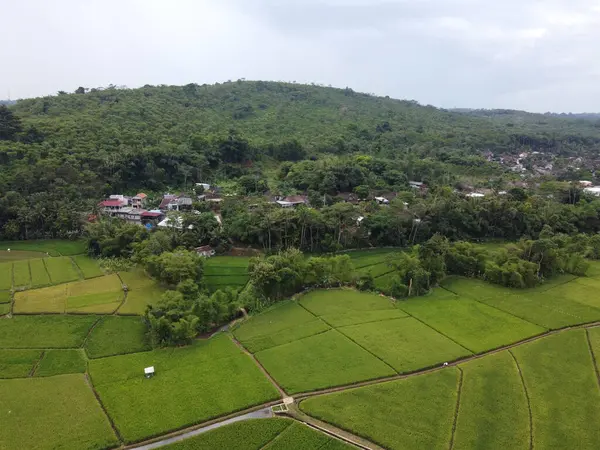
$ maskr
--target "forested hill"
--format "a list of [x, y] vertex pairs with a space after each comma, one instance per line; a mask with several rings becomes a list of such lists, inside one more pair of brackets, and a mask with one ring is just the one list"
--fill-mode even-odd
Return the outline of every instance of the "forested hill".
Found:
[[496, 153], [521, 151], [524, 147], [552, 151], [577, 152], [595, 147], [600, 140], [600, 125], [595, 122], [517, 112], [484, 116], [447, 111], [409, 101], [397, 100], [357, 93], [350, 89], [339, 89], [308, 85], [255, 81], [240, 81], [213, 85], [147, 86], [137, 89], [106, 89], [77, 94], [68, 94], [19, 101], [12, 109], [24, 122], [42, 133], [51, 144], [76, 152], [134, 152], [150, 148], [170, 149], [176, 154], [175, 146], [192, 145], [195, 136], [207, 141], [222, 139], [232, 132], [258, 148], [295, 139], [310, 152], [346, 153], [355, 151], [395, 158], [410, 150], [420, 153], [430, 153], [442, 149], [459, 149], [471, 152], [490, 150]]

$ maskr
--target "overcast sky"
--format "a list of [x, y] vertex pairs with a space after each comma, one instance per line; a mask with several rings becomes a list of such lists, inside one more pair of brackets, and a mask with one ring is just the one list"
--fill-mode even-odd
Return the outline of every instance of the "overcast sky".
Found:
[[399, 98], [411, 99], [441, 107], [513, 108], [534, 111], [600, 112], [600, 1], [594, 0], [258, 0], [0, 0], [0, 98], [22, 98], [75, 90], [78, 86], [95, 87], [112, 84], [136, 87], [146, 84], [212, 83], [241, 78], [319, 83]]

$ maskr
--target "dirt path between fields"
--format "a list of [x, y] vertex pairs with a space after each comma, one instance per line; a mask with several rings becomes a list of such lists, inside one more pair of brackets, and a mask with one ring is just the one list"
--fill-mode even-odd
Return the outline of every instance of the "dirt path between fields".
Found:
[[[594, 328], [600, 326], [600, 321], [571, 326], [551, 331], [511, 344], [479, 354], [471, 356], [434, 367], [399, 375], [324, 389], [301, 393], [294, 396], [294, 404], [290, 406], [288, 415], [318, 430], [361, 448], [369, 450], [383, 450], [381, 447], [363, 438], [307, 415], [301, 411], [298, 406], [299, 401], [307, 398], [354, 389], [361, 387], [389, 382], [435, 372], [445, 368], [455, 366], [490, 355], [494, 354], [556, 334], [572, 330]], [[226, 416], [221, 419], [217, 419], [164, 435], [162, 440], [160, 437], [133, 445], [124, 447], [128, 450], [148, 450], [160, 447], [231, 423], [256, 417], [250, 416], [257, 411], [268, 411], [272, 414], [270, 407], [279, 402], [269, 402], [244, 411]], [[264, 368], [232, 335], [232, 339], [240, 349], [250, 356], [261, 370], [285, 398], [287, 395]]]

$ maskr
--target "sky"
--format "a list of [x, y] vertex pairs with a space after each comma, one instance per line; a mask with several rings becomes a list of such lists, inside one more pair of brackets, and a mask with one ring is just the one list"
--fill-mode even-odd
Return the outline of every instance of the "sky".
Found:
[[52, 0], [0, 0], [0, 98], [23, 98], [54, 94], [60, 90], [72, 92], [79, 86], [99, 87], [111, 84], [137, 87], [147, 84], [183, 85], [192, 82], [199, 84], [241, 79], [289, 81], [316, 83], [404, 99], [445, 108], [505, 108], [541, 112], [600, 112], [600, 0], [387, 0]]

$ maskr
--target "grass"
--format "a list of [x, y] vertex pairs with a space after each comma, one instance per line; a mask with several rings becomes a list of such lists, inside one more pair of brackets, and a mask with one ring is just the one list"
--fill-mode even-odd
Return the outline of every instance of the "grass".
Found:
[[22, 260], [26, 260], [34, 258], [40, 258], [45, 256], [45, 254], [40, 252], [34, 251], [15, 251], [11, 249], [10, 253], [6, 250], [0, 250], [0, 261], [6, 261], [6, 262]]
[[50, 376], [73, 373], [85, 373], [87, 366], [86, 358], [82, 350], [78, 349], [52, 349], [45, 352], [43, 357], [40, 362], [35, 373], [35, 377], [43, 377]]
[[86, 279], [90, 278], [99, 277], [104, 274], [96, 260], [92, 259], [87, 256], [83, 255], [78, 255], [73, 257], [74, 261], [81, 271]]
[[43, 315], [41, 316], [14, 316], [13, 318], [0, 320], [0, 348], [70, 348], [81, 347], [91, 327], [97, 320], [97, 316], [71, 316]]
[[122, 302], [123, 294], [121, 283], [117, 275], [113, 274], [107, 276], [38, 289], [15, 293], [15, 313], [36, 313], [45, 312], [52, 313], [75, 312], [98, 313], [110, 313], [116, 310]]
[[379, 291], [385, 292], [389, 292], [393, 279], [397, 275], [393, 272], [378, 277], [374, 279], [374, 284], [375, 288]]
[[293, 423], [291, 419], [277, 418], [271, 418], [269, 419], [254, 419], [237, 422], [203, 433], [191, 438], [169, 445], [162, 447], [165, 450], [259, 450], [275, 438]]
[[10, 290], [12, 287], [12, 264], [10, 263], [4, 262], [0, 264], [0, 289], [5, 290]]
[[382, 359], [400, 373], [405, 373], [451, 361], [470, 355], [469, 351], [413, 318], [402, 318], [400, 319], [383, 321], [349, 326], [340, 328], [341, 332], [358, 344]]
[[457, 397], [458, 371], [454, 368], [447, 368], [433, 373], [315, 397], [300, 402], [300, 408], [308, 414], [364, 437], [388, 449], [435, 449], [448, 448], [450, 440]]
[[74, 374], [43, 378], [34, 378], [7, 380], [0, 380], [0, 396], [2, 403], [0, 410], [0, 448], [6, 449], [25, 450], [33, 449], [46, 450], [60, 449], [65, 450], [100, 449], [117, 446], [118, 442], [107, 419], [82, 374]]
[[146, 307], [157, 302], [165, 291], [155, 282], [140, 271], [134, 271], [132, 272], [120, 272], [119, 275], [123, 282], [128, 288], [127, 296], [125, 302], [118, 311], [119, 314], [129, 314], [142, 315], [146, 311]]
[[[302, 423], [294, 422], [291, 425], [281, 432], [282, 433], [264, 447], [264, 450], [310, 450], [341, 449], [352, 449], [354, 448], [323, 433], [315, 430]], [[331, 445], [335, 443], [335, 448]]]
[[238, 328], [234, 332], [235, 337], [245, 345], [252, 346], [252, 342], [258, 339], [264, 338], [268, 339], [277, 334], [283, 332], [299, 325], [305, 324], [316, 320], [315, 316], [310, 313], [293, 301], [287, 301], [276, 305], [261, 313], [252, 317]]
[[108, 316], [102, 318], [97, 325], [92, 331], [86, 343], [86, 352], [90, 358], [97, 358], [129, 353], [146, 351], [150, 349], [149, 345], [146, 342], [146, 336], [147, 328], [142, 318], [138, 317], [128, 317]]
[[454, 442], [456, 448], [479, 449], [483, 450], [524, 449], [528, 448], [530, 439], [528, 403], [518, 369], [512, 357], [506, 350], [461, 365], [464, 374], [460, 405]]
[[290, 394], [349, 384], [354, 382], [394, 375], [395, 371], [390, 367], [337, 331], [331, 330], [326, 332], [272, 348], [256, 353], [257, 359], [284, 389]]
[[51, 280], [52, 284], [59, 284], [79, 280], [79, 274], [70, 257], [58, 257], [54, 258], [47, 258], [45, 261], [46, 267]]
[[36, 288], [47, 286], [51, 284], [49, 276], [46, 270], [45, 264], [43, 259], [33, 259], [29, 261], [31, 276], [31, 287]]
[[[89, 370], [93, 383], [109, 413], [126, 442], [132, 442], [187, 426], [278, 398], [278, 392], [264, 376], [253, 361], [246, 355], [225, 335], [221, 334], [207, 341], [199, 342], [186, 348], [168, 349], [97, 359], [89, 361]], [[157, 374], [151, 379], [143, 378], [143, 367], [154, 366]]]
[[597, 421], [600, 416], [600, 392], [584, 329], [567, 331], [517, 347], [512, 350], [520, 365], [531, 402], [533, 421], [534, 448], [555, 449], [562, 448], [596, 449], [600, 440], [600, 428]]
[[29, 349], [23, 350], [0, 349], [0, 378], [23, 378], [28, 376], [34, 366], [41, 356], [41, 350], [33, 350]]
[[86, 253], [86, 246], [85, 241], [52, 240], [30, 240], [28, 241], [0, 241], [1, 248], [9, 248], [13, 250], [49, 253], [50, 256], [67, 256]]
[[301, 297], [299, 303], [305, 308], [317, 316], [346, 313], [352, 311], [392, 310], [395, 307], [390, 299], [372, 294], [349, 289], [331, 289], [327, 290], [318, 290], [310, 292]]
[[545, 332], [546, 329], [494, 308], [471, 299], [457, 296], [439, 288], [426, 297], [415, 298], [400, 302], [398, 307], [457, 342], [474, 353], [479, 353], [527, 338]]
[[18, 261], [13, 263], [13, 284], [15, 288], [22, 287], [28, 287], [31, 283], [31, 279], [29, 266], [29, 262], [26, 260]]

